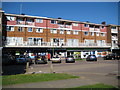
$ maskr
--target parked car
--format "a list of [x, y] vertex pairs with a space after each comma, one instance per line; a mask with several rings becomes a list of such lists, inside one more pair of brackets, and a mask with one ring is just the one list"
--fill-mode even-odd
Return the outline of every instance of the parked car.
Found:
[[6, 65], [15, 64], [15, 57], [13, 55], [9, 54], [3, 54], [2, 57], [2, 65]]
[[119, 55], [115, 53], [111, 53], [113, 54], [109, 54], [105, 56], [104, 55], [104, 60], [117, 60], [115, 59], [119, 60], [120, 59], [120, 55]]
[[50, 59], [52, 62], [57, 62], [61, 63], [61, 58], [57, 56], [55, 56]]
[[97, 61], [97, 57], [94, 55], [88, 55], [86, 59], [86, 61]]
[[44, 56], [40, 56], [40, 55], [36, 57], [35, 63], [38, 64], [42, 63], [46, 64], [47, 62], [47, 58]]
[[67, 56], [66, 59], [66, 63], [71, 62], [75, 63], [73, 62], [75, 62], [75, 58], [72, 56]]
[[32, 63], [32, 61], [30, 57], [25, 55], [19, 55], [17, 59], [16, 57], [16, 63], [19, 64], [23, 64], [28, 63], [26, 62]]

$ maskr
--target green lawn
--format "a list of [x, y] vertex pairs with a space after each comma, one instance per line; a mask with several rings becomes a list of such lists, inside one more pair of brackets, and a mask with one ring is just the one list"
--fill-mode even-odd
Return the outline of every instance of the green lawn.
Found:
[[69, 74], [61, 73], [48, 73], [44, 74], [20, 74], [16, 75], [2, 76], [2, 85], [6, 85], [17, 84], [25, 83], [36, 82], [51, 81], [56, 80], [66, 79], [75, 78], [80, 78], [78, 76], [74, 76]]
[[75, 61], [83, 60], [87, 60], [85, 59], [75, 59]]
[[76, 87], [71, 88], [67, 88], [63, 90], [77, 90], [75, 89], [79, 90], [77, 89], [83, 89], [84, 90], [86, 87], [86, 89], [90, 89], [93, 90], [91, 89], [96, 90], [100, 90], [101, 87], [101, 90], [105, 90], [103, 89], [108, 90], [117, 90], [119, 89], [115, 87], [110, 85], [102, 84], [101, 83], [99, 84], [89, 85]]

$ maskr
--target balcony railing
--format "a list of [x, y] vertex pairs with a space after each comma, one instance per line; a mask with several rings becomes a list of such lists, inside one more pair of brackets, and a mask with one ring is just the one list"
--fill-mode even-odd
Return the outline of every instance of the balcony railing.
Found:
[[118, 30], [116, 29], [111, 29], [111, 33], [118, 33]]
[[94, 31], [96, 29], [94, 28], [89, 28], [89, 31]]
[[21, 21], [17, 21], [17, 25], [30, 25], [34, 26], [36, 24], [33, 22]]
[[70, 29], [72, 29], [72, 25], [59, 25], [59, 28]]
[[118, 40], [117, 36], [112, 36], [112, 40]]
[[5, 42], [4, 45], [6, 47], [111, 47], [111, 44], [109, 43], [100, 43], [102, 44], [94, 43], [76, 43], [78, 44], [73, 43], [61, 42], [63, 43], [59, 42], [54, 43], [50, 42], [38, 42], [40, 43], [36, 42], [29, 42], [25, 41], [21, 43], [19, 43], [15, 42], [17, 43], [14, 43], [10, 42], [12, 43]]

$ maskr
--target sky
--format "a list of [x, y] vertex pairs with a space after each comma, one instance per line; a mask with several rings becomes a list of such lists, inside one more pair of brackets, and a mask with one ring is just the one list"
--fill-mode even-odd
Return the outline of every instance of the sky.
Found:
[[[84, 22], [88, 21], [92, 23], [102, 24], [100, 23], [104, 21], [108, 24], [114, 24], [118, 25], [118, 2], [3, 2], [2, 5], [2, 9], [6, 12], [4, 13], [20, 14], [20, 12], [21, 12], [27, 15], [38, 16], [44, 17], [55, 18], [61, 17], [63, 19], [79, 21]], [[20, 8], [21, 6], [21, 10]]]

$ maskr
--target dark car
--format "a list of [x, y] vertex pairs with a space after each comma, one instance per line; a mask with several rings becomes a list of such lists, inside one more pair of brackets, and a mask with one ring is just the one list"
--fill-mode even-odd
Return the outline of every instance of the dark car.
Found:
[[30, 57], [26, 55], [19, 55], [17, 59], [16, 57], [16, 63], [19, 64], [26, 64], [27, 62], [32, 63], [32, 61]]
[[97, 57], [94, 55], [88, 55], [86, 59], [86, 61], [97, 61]]
[[104, 60], [119, 60], [120, 59], [120, 55], [115, 53], [111, 53], [113, 54], [109, 54], [105, 56], [104, 55]]
[[66, 59], [66, 63], [71, 62], [75, 63], [73, 62], [75, 62], [75, 58], [72, 56], [67, 56]]
[[46, 64], [47, 62], [47, 58], [44, 56], [40, 56], [40, 55], [36, 57], [35, 63], [38, 64], [42, 64], [42, 63]]
[[9, 54], [3, 54], [2, 57], [2, 65], [8, 65], [15, 64], [15, 57], [13, 55]]

